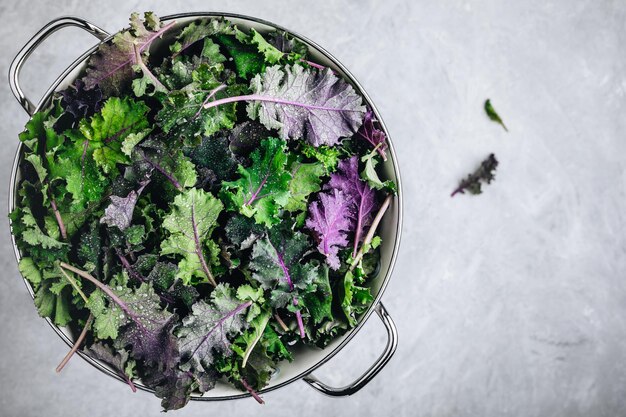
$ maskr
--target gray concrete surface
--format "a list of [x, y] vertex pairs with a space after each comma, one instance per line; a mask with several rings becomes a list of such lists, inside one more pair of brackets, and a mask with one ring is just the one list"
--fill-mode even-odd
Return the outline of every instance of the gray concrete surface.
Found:
[[[266, 395], [263, 408], [252, 401], [193, 403], [175, 415], [278, 416], [621, 416], [626, 414], [626, 142], [624, 135], [626, 124], [626, 3], [618, 1], [325, 1], [72, 1], [36, 2], [0, 1], [0, 74], [6, 74], [12, 56], [46, 21], [63, 14], [83, 16], [113, 32], [123, 26], [130, 12], [151, 9], [162, 15], [175, 12], [222, 10], [258, 16], [291, 28], [319, 42], [351, 69], [377, 103], [397, 147], [405, 183], [406, 221], [399, 263], [384, 299], [399, 328], [401, 343], [393, 361], [367, 388], [347, 400], [323, 397], [301, 382]], [[58, 376], [53, 370], [67, 349], [37, 314], [17, 272], [5, 220], [0, 223], [0, 267], [4, 271], [0, 293], [0, 416], [158, 416], [160, 403], [148, 393], [132, 394], [127, 387], [103, 375], [80, 360], [75, 360]], [[74, 28], [52, 37], [28, 65], [22, 78], [27, 94], [35, 99], [72, 59], [93, 42], [91, 38]], [[335, 384], [347, 383], [375, 357], [385, 341], [382, 327], [374, 318], [345, 351], [318, 375]], [[18, 134], [27, 118], [3, 81], [0, 85], [0, 129], [5, 144], [0, 150], [0, 200], [6, 202], [10, 169]], [[496, 180], [480, 197], [448, 197], [458, 181], [490, 152], [495, 152], [501, 163]], [[489, 96], [511, 130], [508, 134], [485, 118], [481, 104]]]

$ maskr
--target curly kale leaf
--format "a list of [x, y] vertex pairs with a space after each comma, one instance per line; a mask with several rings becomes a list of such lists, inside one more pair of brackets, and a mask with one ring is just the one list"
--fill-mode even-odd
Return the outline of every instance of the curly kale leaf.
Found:
[[229, 141], [227, 137], [214, 135], [213, 137], [203, 137], [199, 145], [193, 147], [189, 147], [184, 150], [196, 167], [203, 169], [210, 170], [211, 184], [206, 184], [213, 188], [218, 187], [223, 181], [232, 180], [238, 165], [238, 161], [229, 147]]
[[299, 161], [295, 161], [290, 165], [290, 170], [292, 178], [289, 184], [289, 190], [290, 194], [289, 199], [285, 207], [286, 210], [291, 212], [306, 211], [308, 198], [310, 194], [320, 191], [321, 177], [325, 175], [325, 167], [320, 163], [303, 163]]
[[476, 195], [482, 193], [482, 183], [490, 184], [495, 178], [495, 171], [499, 163], [494, 154], [490, 154], [481, 164], [474, 173], [470, 174], [460, 182], [459, 186], [452, 192], [451, 197], [455, 196], [458, 193], [464, 194], [466, 190], [471, 194]]
[[85, 87], [85, 83], [79, 79], [74, 84], [59, 92], [61, 97], [61, 106], [65, 109], [65, 113], [71, 116], [71, 123], [77, 122], [84, 118], [90, 117], [101, 110], [103, 99], [103, 94], [99, 86], [95, 86], [89, 89]]
[[286, 144], [282, 139], [268, 138], [261, 143], [261, 147], [253, 152], [251, 156], [252, 162], [251, 166], [246, 168], [241, 165], [237, 168], [241, 178], [235, 181], [223, 183], [222, 196], [231, 202], [232, 208], [249, 217], [254, 217], [257, 223], [264, 224], [269, 227], [279, 222], [278, 212], [280, 208], [284, 207], [289, 199], [289, 183], [292, 175], [284, 169], [287, 163]]
[[357, 136], [371, 144], [382, 158], [385, 162], [387, 160], [386, 151], [388, 147], [386, 141], [386, 136], [384, 132], [376, 127], [375, 124], [377, 121], [374, 117], [373, 111], [369, 110], [365, 113], [363, 123], [357, 133]]
[[317, 247], [319, 252], [326, 256], [326, 262], [334, 270], [338, 269], [340, 265], [338, 254], [339, 249], [346, 247], [348, 244], [348, 233], [354, 229], [353, 212], [351, 201], [347, 198], [343, 192], [338, 189], [334, 189], [329, 193], [319, 193], [319, 200], [310, 204], [309, 209], [309, 216], [306, 222], [306, 227], [314, 232], [318, 245]]
[[143, 183], [138, 190], [132, 190], [126, 197], [110, 196], [111, 202], [105, 209], [104, 216], [100, 219], [100, 223], [104, 223], [111, 227], [117, 227], [123, 231], [130, 227], [136, 203], [141, 193], [147, 184], [148, 183]]
[[216, 353], [226, 356], [231, 354], [229, 339], [246, 328], [245, 312], [252, 305], [252, 301], [241, 302], [236, 296], [234, 292], [228, 285], [219, 284], [211, 294], [211, 304], [201, 301], [193, 305], [191, 314], [182, 320], [182, 325], [176, 331], [183, 361], [190, 362], [194, 368], [203, 371], [210, 371]]
[[347, 198], [352, 206], [352, 211], [355, 221], [355, 233], [353, 249], [353, 258], [356, 254], [358, 245], [364, 237], [363, 232], [370, 223], [372, 219], [372, 215], [377, 203], [375, 191], [364, 181], [360, 177], [358, 169], [358, 157], [354, 156], [340, 162], [336, 173], [331, 174], [331, 178], [326, 188], [332, 190], [341, 190]]
[[227, 104], [218, 108], [205, 108], [204, 105], [211, 100], [221, 99], [241, 92], [242, 88], [238, 85], [230, 85], [222, 88], [217, 82], [209, 89], [203, 89], [193, 88], [174, 91], [163, 98], [163, 107], [157, 115], [157, 122], [164, 132], [190, 139], [201, 136], [209, 136], [223, 129], [230, 129], [234, 126], [236, 119], [236, 103]]
[[117, 163], [130, 164], [129, 156], [135, 144], [142, 140], [150, 131], [150, 124], [147, 118], [148, 107], [145, 103], [127, 98], [122, 99], [113, 97], [105, 102], [101, 111], [90, 119], [82, 119], [79, 127], [80, 135], [73, 135], [74, 140], [83, 144], [86, 153], [90, 154], [97, 165], [102, 168], [105, 173], [114, 173]]
[[353, 135], [361, 125], [365, 110], [361, 98], [348, 83], [334, 75], [330, 70], [319, 71], [314, 69], [306, 69], [298, 65], [284, 67], [274, 66], [267, 68], [264, 74], [255, 76], [251, 82], [252, 95], [245, 98], [250, 101], [247, 110], [251, 118], [257, 119], [269, 129], [277, 129], [282, 139], [295, 139], [304, 138], [314, 146], [338, 144], [341, 138]]
[[376, 151], [374, 150], [361, 158], [361, 161], [365, 163], [365, 167], [361, 173], [361, 178], [367, 182], [370, 187], [379, 190], [385, 190], [393, 194], [397, 194], [397, 185], [391, 180], [382, 181], [377, 173], [376, 168], [379, 162]]
[[170, 47], [170, 50], [173, 54], [173, 58], [174, 58], [182, 53], [188, 48], [192, 46], [197, 42], [205, 39], [210, 36], [218, 34], [233, 34], [234, 30], [230, 24], [230, 23], [222, 19], [202, 19], [193, 22], [188, 25], [177, 35], [176, 40]]
[[316, 284], [320, 270], [318, 266], [310, 262], [305, 264], [301, 262], [303, 255], [311, 248], [306, 236], [302, 233], [289, 231], [285, 233], [279, 230], [273, 229], [268, 237], [257, 241], [254, 246], [251, 257], [250, 268], [253, 272], [252, 278], [257, 281], [264, 290], [270, 291], [270, 304], [275, 308], [286, 308], [295, 313], [301, 338], [305, 338], [305, 331], [303, 321], [302, 310], [307, 311], [308, 307], [302, 298], [308, 294], [316, 291]]
[[179, 269], [176, 276], [188, 285], [194, 282], [194, 278], [217, 285], [210, 266], [211, 262], [207, 262], [204, 249], [208, 242], [218, 216], [223, 208], [221, 201], [203, 190], [192, 188], [176, 196], [171, 207], [171, 212], [164, 218], [163, 227], [170, 232], [170, 236], [161, 244], [161, 255], [175, 254], [183, 256], [178, 265]]
[[108, 95], [119, 95], [130, 83], [134, 75], [137, 65], [145, 73], [149, 72], [144, 61], [148, 55], [150, 46], [154, 40], [160, 37], [177, 22], [172, 22], [164, 26], [153, 13], [147, 12], [142, 21], [138, 13], [132, 13], [130, 20], [130, 28], [117, 33], [111, 41], [103, 44], [99, 47], [97, 54], [93, 55], [89, 61], [85, 76], [83, 79], [87, 88], [92, 88], [98, 85]]
[[90, 347], [84, 349], [83, 352], [92, 358], [103, 362], [109, 366], [133, 388], [132, 380], [135, 376], [135, 369], [136, 363], [133, 359], [129, 358], [129, 353], [125, 350], [120, 350], [114, 349], [100, 342], [92, 344]]

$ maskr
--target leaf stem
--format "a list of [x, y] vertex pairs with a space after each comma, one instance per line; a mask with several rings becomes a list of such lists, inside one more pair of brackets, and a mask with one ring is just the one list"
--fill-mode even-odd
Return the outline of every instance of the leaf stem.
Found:
[[142, 152], [142, 156], [145, 161], [151, 166], [158, 171], [167, 178], [178, 191], [183, 191], [183, 188], [177, 180], [173, 176], [168, 173], [161, 167], [157, 164], [152, 161]]
[[103, 291], [106, 295], [110, 297], [112, 301], [116, 303], [121, 309], [138, 323], [141, 323], [132, 310], [128, 307], [126, 303], [119, 298], [109, 287], [98, 280], [91, 275], [87, 272], [77, 268], [64, 262], [60, 262], [60, 266], [65, 269], [73, 272], [93, 283], [96, 287]]
[[155, 86], [156, 90], [159, 90], [168, 93], [169, 91], [158, 79], [150, 70], [146, 65], [141, 57], [141, 53], [136, 45], [134, 45], [135, 54], [135, 58], [144, 75], [148, 76]]
[[258, 333], [255, 337], [255, 338], [251, 344], [249, 344], [244, 354], [242, 362], [242, 368], [246, 367], [247, 362], [252, 351], [263, 335], [263, 333], [269, 322], [269, 315], [264, 318], [265, 322], [262, 327], [258, 332]]
[[205, 273], [210, 284], [214, 287], [218, 286], [217, 285], [216, 281], [204, 257], [198, 233], [197, 226], [195, 219], [195, 208], [192, 203], [191, 210], [191, 220], [194, 237], [194, 240], [196, 248], [196, 254], [200, 261], [202, 268]]
[[127, 270], [130, 276], [139, 281], [143, 283], [145, 281], [144, 277], [137, 273], [131, 265], [127, 258], [125, 257], [119, 249], [116, 249], [116, 253], [121, 262], [123, 267]]
[[255, 94], [251, 94], [249, 95], [245, 95], [229, 97], [214, 101], [205, 104], [203, 108], [207, 109], [221, 105], [241, 101], [263, 101], [306, 108], [312, 110], [319, 110], [343, 112], [361, 112], [358, 110], [354, 110], [306, 104], [294, 101], [287, 100]]
[[385, 213], [390, 205], [393, 195], [388, 195], [381, 206], [374, 219], [370, 227], [358, 252], [354, 258], [350, 266], [349, 271], [353, 271], [356, 266], [360, 261], [364, 254], [364, 248], [369, 245], [374, 237], [376, 230]]
[[280, 326], [283, 330], [283, 331], [287, 332], [290, 330], [280, 316], [279, 316], [277, 312], [274, 316]]
[[86, 337], [87, 332], [94, 318], [92, 314], [90, 314], [84, 327], [79, 336], [74, 343], [70, 351], [66, 355], [56, 369], [56, 372], [59, 373], [62, 371], [65, 366], [73, 356]]
[[258, 393], [251, 387], [243, 377], [241, 377], [240, 380], [241, 383], [244, 387], [259, 404], [265, 404], [264, 400], [260, 397]]
[[64, 240], [67, 240], [67, 235], [66, 228], [63, 221], [54, 199], [54, 198], [50, 197], [51, 206], [56, 220], [58, 224], [61, 235]]
[[78, 288], [77, 282], [62, 268], [58, 268], [61, 272], [70, 283], [84, 301], [86, 303], [88, 303], [88, 300], [86, 296], [79, 286]]

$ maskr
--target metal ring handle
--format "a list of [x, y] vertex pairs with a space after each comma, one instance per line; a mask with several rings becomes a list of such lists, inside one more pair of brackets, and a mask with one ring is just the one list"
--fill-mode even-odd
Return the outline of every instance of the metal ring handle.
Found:
[[311, 386], [322, 393], [331, 396], [348, 396], [357, 392], [370, 382], [384, 367], [389, 361], [396, 351], [398, 340], [397, 329], [393, 321], [381, 302], [376, 305], [375, 310], [386, 328], [388, 337], [387, 344], [384, 351], [376, 361], [365, 373], [352, 383], [340, 388], [335, 388], [319, 381], [314, 375], [309, 374], [302, 379]]
[[15, 97], [29, 115], [33, 115], [35, 111], [36, 107], [24, 94], [19, 83], [19, 77], [22, 66], [38, 46], [48, 37], [53, 33], [62, 28], [69, 26], [78, 27], [90, 33], [102, 41], [111, 35], [105, 31], [92, 23], [77, 17], [68, 16], [55, 19], [48, 23], [31, 38], [18, 53], [12, 62], [9, 69], [9, 85]]

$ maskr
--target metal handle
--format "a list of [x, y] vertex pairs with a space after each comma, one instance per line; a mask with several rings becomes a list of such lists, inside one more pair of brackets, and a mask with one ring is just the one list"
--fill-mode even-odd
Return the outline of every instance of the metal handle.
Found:
[[33, 115], [35, 111], [36, 107], [24, 94], [19, 83], [19, 77], [22, 66], [38, 46], [50, 35], [60, 29], [69, 26], [78, 27], [90, 33], [102, 41], [110, 36], [106, 31], [91, 23], [80, 18], [69, 16], [58, 18], [50, 22], [35, 34], [31, 39], [18, 53], [12, 62], [9, 69], [9, 82], [11, 90], [18, 101], [29, 115]]
[[384, 367], [389, 361], [396, 351], [398, 340], [397, 328], [381, 302], [376, 305], [375, 310], [382, 321], [387, 331], [388, 338], [386, 347], [382, 354], [370, 368], [360, 377], [352, 383], [340, 388], [331, 387], [321, 382], [312, 374], [307, 375], [302, 379], [308, 384], [322, 393], [331, 396], [348, 396], [357, 392], [370, 382]]

